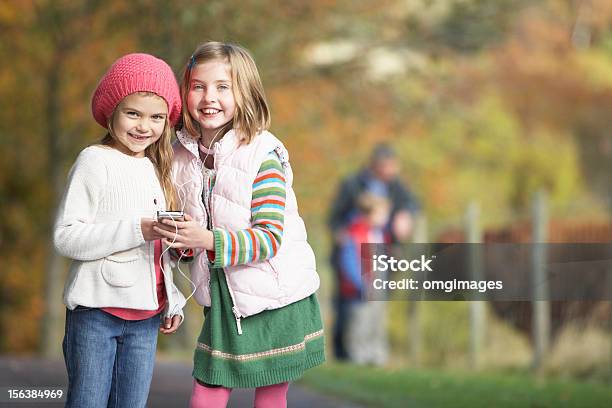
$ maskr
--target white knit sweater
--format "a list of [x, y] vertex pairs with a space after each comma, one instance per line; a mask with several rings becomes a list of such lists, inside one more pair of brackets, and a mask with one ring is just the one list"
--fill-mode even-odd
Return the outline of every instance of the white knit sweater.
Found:
[[[96, 145], [84, 149], [79, 155], [69, 174], [66, 189], [58, 211], [54, 229], [54, 245], [59, 253], [73, 260], [64, 290], [64, 302], [70, 310], [79, 305], [91, 307], [119, 307], [143, 310], [154, 310], [158, 308], [156, 289], [153, 242], [144, 241], [141, 229], [141, 217], [154, 218], [157, 210], [165, 209], [165, 199], [153, 165], [148, 158], [135, 158], [108, 147]], [[172, 272], [166, 252], [164, 256], [164, 278], [168, 302], [165, 316], [181, 314], [185, 299], [172, 282]]]

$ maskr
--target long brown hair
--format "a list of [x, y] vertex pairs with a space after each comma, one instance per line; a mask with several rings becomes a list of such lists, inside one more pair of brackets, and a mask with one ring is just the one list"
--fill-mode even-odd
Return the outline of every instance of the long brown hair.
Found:
[[[176, 190], [171, 176], [171, 172], [173, 153], [171, 142], [173, 135], [173, 130], [168, 121], [168, 115], [166, 115], [164, 130], [160, 138], [154, 143], [148, 146], [145, 150], [145, 156], [153, 163], [165, 197], [166, 203], [166, 209], [172, 210], [179, 209], [177, 206], [178, 202], [176, 198]], [[100, 144], [108, 146], [112, 146], [117, 143], [112, 126], [117, 110], [116, 108], [109, 117], [107, 125], [108, 133], [100, 140]], [[138, 95], [159, 97], [157, 94], [150, 92], [137, 92]]]
[[216, 137], [222, 136], [234, 127], [239, 133], [241, 142], [249, 144], [258, 133], [269, 128], [271, 120], [270, 112], [259, 73], [254, 60], [247, 50], [236, 44], [209, 41], [200, 44], [195, 50], [183, 70], [180, 91], [183, 104], [182, 120], [185, 128], [192, 137], [199, 138], [200, 134], [199, 124], [193, 120], [188, 110], [187, 101], [187, 95], [190, 89], [191, 73], [195, 65], [212, 61], [223, 61], [230, 67], [232, 84], [232, 90], [236, 104], [236, 110], [233, 118], [220, 129]]

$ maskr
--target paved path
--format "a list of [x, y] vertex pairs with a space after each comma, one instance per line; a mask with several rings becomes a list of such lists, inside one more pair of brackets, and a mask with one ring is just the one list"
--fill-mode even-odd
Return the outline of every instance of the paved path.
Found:
[[[4, 394], [10, 386], [22, 388], [41, 386], [55, 386], [66, 387], [67, 378], [63, 361], [53, 360], [45, 360], [29, 357], [0, 357], [0, 389]], [[149, 408], [165, 407], [187, 407], [192, 383], [190, 365], [173, 361], [157, 360], [149, 398]], [[288, 406], [292, 408], [360, 408], [359, 406], [329, 397], [320, 395], [299, 385], [293, 384], [289, 387], [288, 400]], [[250, 389], [237, 389], [232, 394], [228, 407], [252, 407], [254, 391]], [[48, 408], [60, 407], [63, 405], [49, 402], [41, 403], [14, 403], [0, 402], [0, 407], [29, 408], [27, 407]]]

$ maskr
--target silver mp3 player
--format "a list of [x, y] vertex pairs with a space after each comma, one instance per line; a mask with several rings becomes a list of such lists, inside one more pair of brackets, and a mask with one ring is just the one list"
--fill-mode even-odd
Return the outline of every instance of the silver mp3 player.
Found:
[[176, 221], [184, 221], [184, 212], [182, 211], [157, 211], [157, 220], [160, 221], [163, 219], [170, 219]]

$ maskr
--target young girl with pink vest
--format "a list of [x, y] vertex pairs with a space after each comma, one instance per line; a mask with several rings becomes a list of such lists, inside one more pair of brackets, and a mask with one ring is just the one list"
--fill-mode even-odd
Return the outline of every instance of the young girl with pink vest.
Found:
[[180, 93], [172, 70], [164, 61], [147, 54], [129, 54], [118, 59], [101, 79], [92, 99], [92, 110], [95, 120], [108, 131], [106, 136], [97, 144], [85, 148], [79, 155], [69, 174], [67, 184], [54, 227], [54, 244], [59, 253], [73, 260], [64, 289], [64, 302], [67, 307], [63, 350], [69, 379], [66, 407], [145, 407], [154, 367], [158, 330], [166, 334], [176, 331], [182, 319], [182, 310], [185, 300], [174, 284], [167, 254], [162, 249], [161, 236], [153, 230], [155, 211], [175, 207], [175, 190], [170, 176], [172, 156], [171, 136], [173, 126], [180, 117], [181, 105]]
[[[288, 382], [300, 378], [305, 370], [324, 362], [324, 343], [321, 317], [315, 293], [319, 286], [314, 254], [308, 243], [304, 223], [298, 213], [297, 201], [292, 187], [293, 175], [287, 151], [281, 141], [269, 132], [270, 114], [259, 75], [253, 59], [246, 50], [234, 44], [207, 42], [196, 48], [185, 68], [181, 88], [184, 107], [182, 129], [177, 132], [173, 170], [173, 175], [187, 214], [185, 222], [178, 222], [178, 235], [172, 247], [201, 249], [190, 268], [196, 286], [195, 299], [204, 306], [205, 321], [195, 350], [193, 375], [195, 379], [191, 400], [191, 407], [225, 407], [232, 388], [255, 388], [255, 407], [285, 407]], [[170, 223], [156, 230], [167, 237], [168, 243], [175, 235], [174, 224]]]

